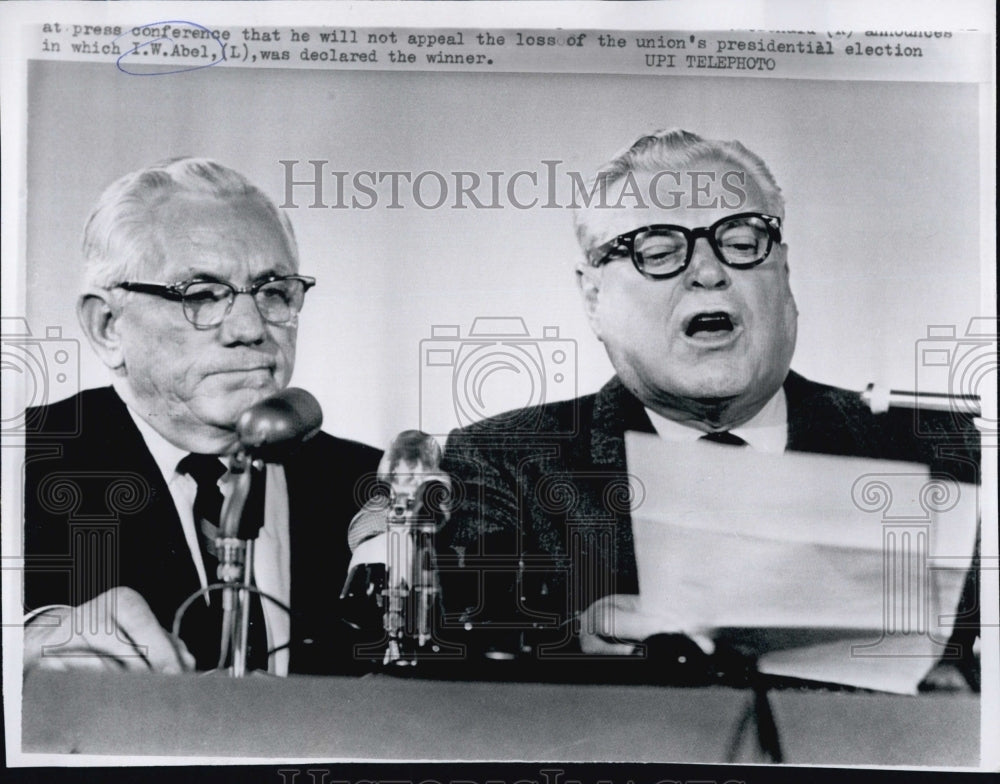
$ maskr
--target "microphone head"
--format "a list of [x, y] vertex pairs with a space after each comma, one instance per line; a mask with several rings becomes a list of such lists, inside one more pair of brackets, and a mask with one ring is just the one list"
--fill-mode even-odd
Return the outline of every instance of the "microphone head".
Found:
[[424, 522], [431, 522], [437, 530], [449, 519], [453, 499], [452, 488], [449, 482], [442, 479], [432, 478], [424, 482], [418, 487], [414, 497], [414, 517]]
[[314, 436], [319, 431], [322, 424], [322, 411], [317, 400], [310, 393], [298, 388], [288, 388], [248, 408], [237, 420], [236, 431], [241, 445], [253, 458], [271, 462], [279, 462], [303, 442]]

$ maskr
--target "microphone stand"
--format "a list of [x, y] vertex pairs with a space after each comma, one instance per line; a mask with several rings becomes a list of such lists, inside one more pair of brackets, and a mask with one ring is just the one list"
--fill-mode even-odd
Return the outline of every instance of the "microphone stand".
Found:
[[246, 670], [249, 624], [250, 594], [253, 589], [253, 541], [240, 537], [240, 525], [244, 508], [251, 489], [252, 471], [256, 468], [246, 449], [240, 449], [230, 460], [229, 476], [232, 483], [232, 490], [225, 501], [221, 516], [220, 535], [216, 542], [219, 557], [218, 578], [224, 585], [222, 590], [224, 647], [223, 657], [227, 648], [232, 651], [231, 676], [244, 677]]
[[274, 597], [259, 590], [253, 580], [254, 539], [259, 532], [260, 523], [252, 530], [242, 524], [242, 516], [252, 489], [253, 471], [263, 472], [265, 462], [280, 462], [300, 444], [319, 432], [322, 422], [322, 410], [314, 397], [303, 389], [287, 388], [245, 410], [236, 421], [236, 431], [240, 448], [230, 459], [226, 478], [230, 491], [225, 497], [216, 544], [219, 562], [217, 577], [219, 581], [193, 593], [178, 609], [174, 616], [173, 635], [178, 636], [183, 615], [192, 602], [214, 590], [222, 590], [223, 618], [219, 666], [220, 670], [231, 650], [230, 675], [241, 678], [246, 674], [249, 631], [250, 597], [255, 593], [290, 613], [288, 608]]
[[387, 552], [385, 596], [385, 609], [383, 621], [388, 640], [382, 664], [410, 665], [416, 662], [407, 657], [407, 641], [417, 620], [414, 616], [414, 601], [418, 596], [419, 589], [414, 580], [414, 561], [420, 556], [414, 551], [418, 544], [414, 535], [414, 498], [406, 493], [395, 498], [387, 511]]
[[382, 663], [415, 666], [420, 655], [442, 653], [447, 646], [434, 638], [434, 616], [438, 603], [440, 592], [434, 548], [434, 536], [441, 521], [435, 514], [434, 503], [428, 503], [430, 496], [450, 492], [444, 483], [436, 480], [422, 484], [413, 495], [401, 494], [395, 498], [387, 511], [387, 548], [384, 626], [388, 641]]

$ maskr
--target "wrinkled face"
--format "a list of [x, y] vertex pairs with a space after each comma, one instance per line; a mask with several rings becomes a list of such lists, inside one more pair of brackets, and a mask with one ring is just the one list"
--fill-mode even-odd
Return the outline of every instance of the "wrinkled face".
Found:
[[[263, 322], [250, 295], [237, 295], [229, 313], [220, 326], [199, 330], [186, 320], [180, 302], [140, 293], [126, 293], [118, 321], [122, 342], [125, 375], [141, 411], [161, 433], [177, 443], [186, 434], [217, 434], [219, 430], [232, 430], [239, 415], [249, 406], [286, 387], [294, 366], [296, 327], [276, 326]], [[153, 238], [164, 258], [156, 269], [147, 264], [137, 272], [136, 280], [168, 284], [199, 278], [227, 281], [240, 289], [271, 275], [295, 274], [296, 264], [286, 245], [280, 225], [257, 201], [250, 199], [231, 201], [190, 194], [171, 197], [154, 212]]]
[[[749, 411], [764, 404], [779, 389], [787, 374], [795, 344], [797, 311], [789, 285], [785, 246], [775, 244], [766, 260], [754, 268], [736, 270], [719, 261], [705, 237], [697, 238], [689, 267], [674, 277], [655, 281], [641, 276], [627, 255], [595, 268], [582, 268], [582, 289], [592, 328], [604, 344], [620, 378], [647, 406], [685, 409], [683, 401], [730, 399]], [[689, 228], [706, 227], [726, 216], [742, 212], [768, 212], [763, 195], [751, 176], [730, 163], [700, 162], [690, 168], [707, 174], [698, 176], [696, 193], [687, 175], [677, 179], [660, 177], [654, 186], [660, 207], [648, 197], [653, 174], [634, 175], [648, 208], [598, 209], [589, 226], [603, 242], [644, 225], [671, 224]]]

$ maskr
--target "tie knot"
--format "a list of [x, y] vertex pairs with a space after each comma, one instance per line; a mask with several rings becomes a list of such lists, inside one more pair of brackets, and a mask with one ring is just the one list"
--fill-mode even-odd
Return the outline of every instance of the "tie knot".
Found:
[[735, 435], [729, 431], [722, 431], [720, 432], [710, 432], [700, 437], [700, 440], [704, 440], [731, 446], [746, 446], [747, 442], [739, 436]]
[[178, 473], [190, 475], [196, 482], [199, 488], [206, 487], [215, 487], [226, 470], [218, 456], [202, 454], [191, 453], [179, 461], [177, 468]]

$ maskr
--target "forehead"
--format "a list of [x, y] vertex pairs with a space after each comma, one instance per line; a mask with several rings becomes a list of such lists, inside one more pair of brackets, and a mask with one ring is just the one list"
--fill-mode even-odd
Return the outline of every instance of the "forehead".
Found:
[[265, 271], [294, 272], [296, 265], [285, 234], [278, 220], [259, 199], [251, 197], [223, 198], [199, 194], [173, 194], [158, 205], [151, 220], [152, 238], [161, 261], [159, 274], [175, 276], [201, 273], [223, 276], [255, 275]]
[[767, 203], [763, 192], [751, 173], [742, 166], [728, 161], [702, 160], [687, 165], [650, 171], [632, 172], [609, 186], [604, 207], [595, 203], [587, 212], [588, 228], [599, 244], [636, 228], [656, 224], [673, 224], [688, 227], [707, 226], [729, 215], [744, 212], [768, 212]]

